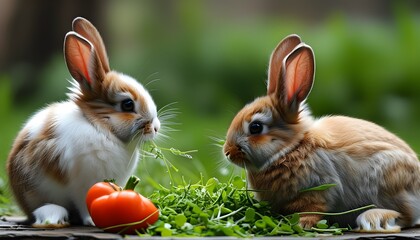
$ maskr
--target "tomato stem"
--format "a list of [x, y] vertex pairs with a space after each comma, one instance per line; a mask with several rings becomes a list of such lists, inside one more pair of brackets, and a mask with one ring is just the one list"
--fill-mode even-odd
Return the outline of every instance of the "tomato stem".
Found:
[[124, 190], [134, 190], [136, 186], [140, 181], [140, 179], [136, 176], [132, 175], [127, 181], [126, 186], [125, 184]]

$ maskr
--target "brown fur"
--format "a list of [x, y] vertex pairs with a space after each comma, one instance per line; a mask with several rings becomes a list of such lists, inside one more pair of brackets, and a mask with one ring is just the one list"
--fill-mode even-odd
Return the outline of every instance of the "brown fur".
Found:
[[[309, 155], [312, 154], [316, 147], [309, 138], [304, 138], [296, 149], [283, 156], [267, 168], [261, 171], [248, 170], [248, 178], [252, 187], [263, 191], [258, 194], [261, 200], [272, 202], [274, 209], [280, 212], [287, 214], [299, 212], [326, 210], [325, 201], [321, 201], [322, 197], [320, 194], [308, 193], [299, 193], [306, 179], [310, 177], [311, 172], [307, 164], [309, 160]], [[272, 201], [275, 194], [276, 204]], [[280, 199], [280, 203], [276, 201]]]
[[321, 119], [315, 129], [314, 127], [310, 133], [322, 147], [333, 150], [338, 149], [344, 151], [350, 155], [355, 157], [360, 156], [369, 156], [380, 151], [395, 149], [401, 149], [410, 154], [414, 154], [410, 147], [403, 141], [383, 128], [367, 121], [341, 116], [335, 116], [331, 117], [326, 117]]

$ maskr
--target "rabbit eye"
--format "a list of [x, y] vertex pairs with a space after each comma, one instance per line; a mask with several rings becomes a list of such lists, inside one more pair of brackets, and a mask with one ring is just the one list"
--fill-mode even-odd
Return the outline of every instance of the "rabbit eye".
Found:
[[134, 101], [130, 99], [126, 99], [121, 102], [121, 110], [125, 112], [133, 112], [134, 110]]
[[252, 134], [259, 134], [263, 132], [264, 126], [261, 122], [257, 121], [256, 121], [249, 123], [249, 132]]

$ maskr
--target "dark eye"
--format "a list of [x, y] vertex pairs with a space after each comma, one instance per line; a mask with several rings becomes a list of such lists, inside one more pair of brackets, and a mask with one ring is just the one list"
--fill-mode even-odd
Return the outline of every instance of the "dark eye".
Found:
[[252, 121], [249, 125], [249, 132], [252, 134], [258, 134], [262, 133], [264, 127], [262, 123], [257, 121], [253, 122]]
[[133, 112], [134, 110], [134, 101], [130, 99], [126, 99], [121, 102], [121, 110], [125, 112]]

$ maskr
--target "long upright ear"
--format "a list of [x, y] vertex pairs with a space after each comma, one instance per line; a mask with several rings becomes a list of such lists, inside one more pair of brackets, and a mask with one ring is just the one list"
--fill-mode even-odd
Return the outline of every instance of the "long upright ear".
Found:
[[268, 83], [267, 94], [269, 95], [275, 92], [277, 88], [278, 81], [281, 76], [282, 67], [282, 63], [284, 59], [297, 45], [301, 43], [301, 39], [298, 35], [292, 34], [283, 39], [276, 47], [272, 53], [270, 59], [269, 67], [268, 72]]
[[300, 105], [308, 96], [312, 88], [314, 81], [315, 65], [314, 54], [312, 50], [308, 45], [301, 43], [288, 55], [284, 58], [282, 65], [282, 74], [277, 85], [276, 96], [279, 98], [280, 104], [292, 121], [297, 117]]
[[66, 64], [71, 75], [79, 84], [83, 93], [93, 93], [95, 88], [97, 88], [105, 77], [106, 72], [103, 67], [98, 58], [98, 54], [97, 54], [93, 45], [86, 39], [80, 35], [74, 32], [70, 32], [66, 34], [64, 44], [64, 52]]
[[92, 43], [97, 52], [100, 62], [101, 63], [103, 68], [106, 72], [110, 72], [109, 62], [105, 46], [103, 42], [102, 38], [100, 34], [93, 24], [84, 18], [80, 17], [78, 17], [73, 20], [72, 26], [73, 30], [74, 31], [82, 36]]

